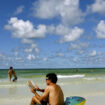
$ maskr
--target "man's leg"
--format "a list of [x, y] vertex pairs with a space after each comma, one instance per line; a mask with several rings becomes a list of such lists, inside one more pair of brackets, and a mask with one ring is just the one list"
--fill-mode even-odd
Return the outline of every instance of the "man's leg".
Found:
[[13, 82], [16, 82], [17, 78], [16, 76], [13, 80]]
[[34, 96], [31, 101], [30, 105], [41, 104], [39, 100]]

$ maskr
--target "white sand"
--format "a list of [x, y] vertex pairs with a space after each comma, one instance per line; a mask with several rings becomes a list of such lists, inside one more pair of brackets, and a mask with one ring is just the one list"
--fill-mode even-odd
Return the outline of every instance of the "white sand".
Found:
[[[94, 79], [90, 79], [89, 81], [89, 79], [81, 78], [76, 79], [66, 78], [61, 78], [58, 83], [62, 88], [64, 92], [65, 97], [72, 96], [81, 96], [86, 98], [86, 100], [87, 100], [85, 105], [105, 105], [105, 81], [102, 79], [97, 79], [99, 80]], [[27, 80], [29, 79], [21, 79], [16, 83], [11, 83], [4, 81], [2, 82], [1, 80], [0, 85], [0, 105], [29, 105], [30, 102], [33, 95], [30, 91], [28, 86], [27, 85]], [[46, 86], [45, 83], [45, 79], [43, 78], [39, 78], [35, 79], [30, 79], [32, 80], [38, 84], [39, 86], [44, 88]]]

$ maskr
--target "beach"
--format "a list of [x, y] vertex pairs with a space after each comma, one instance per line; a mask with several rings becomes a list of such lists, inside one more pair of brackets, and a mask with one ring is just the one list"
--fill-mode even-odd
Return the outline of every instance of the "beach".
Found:
[[[84, 73], [77, 72], [79, 73], [66, 73], [68, 74], [62, 73], [58, 73], [58, 79], [59, 77], [58, 83], [61, 87], [63, 89], [64, 95], [65, 98], [71, 96], [80, 96], [85, 98], [86, 100], [86, 104], [84, 105], [100, 105], [100, 102], [103, 105], [105, 104], [105, 78], [104, 73]], [[27, 81], [30, 80], [35, 84], [37, 84], [40, 88], [44, 88], [46, 87], [45, 80], [45, 74], [37, 71], [37, 73], [33, 71], [30, 72], [29, 69], [27, 73], [24, 72], [20, 73], [17, 72], [18, 76], [18, 81], [14, 83], [12, 82], [8, 82], [8, 79], [5, 74], [7, 71], [4, 72], [0, 72], [0, 76], [2, 74], [1, 78], [0, 79], [0, 105], [29, 105], [32, 97], [33, 95], [30, 91], [30, 90], [27, 84]]]

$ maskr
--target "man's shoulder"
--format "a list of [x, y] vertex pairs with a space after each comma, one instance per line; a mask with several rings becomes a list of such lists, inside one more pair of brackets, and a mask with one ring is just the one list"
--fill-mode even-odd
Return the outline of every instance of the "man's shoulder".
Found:
[[48, 86], [44, 89], [49, 89], [51, 87], [49, 86]]
[[50, 85], [46, 87], [45, 90], [50, 90], [54, 88], [54, 86]]
[[47, 89], [52, 90], [50, 89], [60, 88], [60, 86], [56, 84], [54, 85], [50, 85], [46, 87]]
[[53, 87], [59, 88], [61, 87], [57, 84], [56, 83]]
[[50, 92], [50, 86], [48, 86], [45, 88], [45, 92]]

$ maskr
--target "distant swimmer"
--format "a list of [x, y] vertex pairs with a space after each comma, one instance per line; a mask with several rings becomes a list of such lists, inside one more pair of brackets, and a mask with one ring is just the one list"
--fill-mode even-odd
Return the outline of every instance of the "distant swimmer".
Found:
[[[54, 73], [50, 73], [46, 75], [46, 81], [47, 87], [44, 89], [40, 89], [36, 84], [35, 88], [34, 85], [30, 82], [32, 81], [28, 81], [28, 83], [30, 87], [31, 92], [34, 93], [35, 96], [32, 98], [30, 105], [64, 105], [64, 96], [62, 90], [59, 85], [56, 84], [57, 80], [57, 75]], [[43, 92], [43, 94], [41, 95], [38, 94], [37, 91]]]
[[15, 82], [16, 82], [17, 78], [16, 74], [13, 68], [14, 67], [10, 67], [9, 72], [8, 70], [9, 81], [11, 81], [13, 75], [13, 77], [14, 77], [12, 81]]

